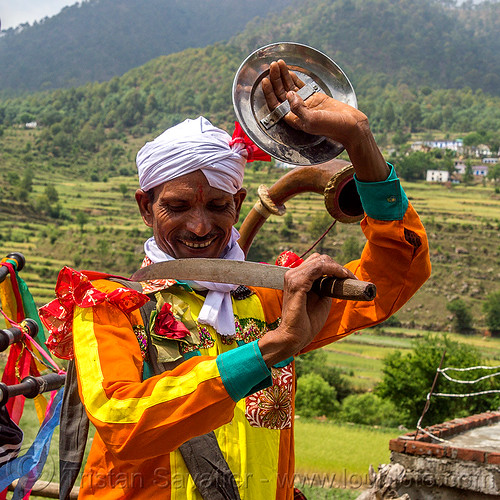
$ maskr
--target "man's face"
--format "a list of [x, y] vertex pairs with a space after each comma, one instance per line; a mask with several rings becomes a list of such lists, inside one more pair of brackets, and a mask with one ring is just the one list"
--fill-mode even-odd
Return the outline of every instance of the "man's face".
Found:
[[159, 248], [176, 258], [189, 258], [193, 257], [216, 258], [220, 256], [230, 239], [232, 227], [238, 220], [240, 209], [246, 193], [243, 189], [234, 195], [210, 186], [202, 171], [196, 171], [165, 183], [153, 189], [154, 196], [152, 200], [143, 190], [137, 190], [136, 197], [144, 222], [153, 229], [154, 236]]

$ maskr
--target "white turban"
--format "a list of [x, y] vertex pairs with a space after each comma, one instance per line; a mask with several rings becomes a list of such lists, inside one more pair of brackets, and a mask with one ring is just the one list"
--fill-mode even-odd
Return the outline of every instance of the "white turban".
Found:
[[189, 173], [200, 170], [204, 173], [210, 186], [234, 194], [242, 187], [244, 170], [247, 156], [247, 151], [242, 143], [237, 143], [230, 145], [231, 137], [224, 131], [215, 127], [206, 119], [201, 116], [194, 120], [188, 119], [164, 132], [154, 140], [145, 144], [138, 153], [136, 160], [140, 186], [142, 190], [147, 191], [163, 183]]

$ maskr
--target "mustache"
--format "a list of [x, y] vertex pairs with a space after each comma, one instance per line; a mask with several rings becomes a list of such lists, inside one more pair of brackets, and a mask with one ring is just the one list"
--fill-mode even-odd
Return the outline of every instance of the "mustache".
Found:
[[197, 235], [192, 233], [188, 233], [180, 234], [178, 238], [189, 242], [196, 243], [200, 243], [206, 241], [207, 241], [216, 237], [220, 234], [216, 231], [210, 231], [212, 232], [205, 234], [207, 235], [199, 236]]

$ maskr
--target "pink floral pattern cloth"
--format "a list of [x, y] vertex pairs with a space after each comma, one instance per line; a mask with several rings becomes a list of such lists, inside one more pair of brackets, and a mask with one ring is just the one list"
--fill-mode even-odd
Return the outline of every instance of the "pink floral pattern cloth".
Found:
[[[168, 288], [176, 284], [176, 280], [170, 279], [158, 279], [154, 280], [149, 280], [141, 283], [143, 289], [143, 293], [147, 294], [156, 292], [163, 289]], [[153, 262], [149, 257], [145, 256], [142, 263], [141, 268], [151, 265]]]

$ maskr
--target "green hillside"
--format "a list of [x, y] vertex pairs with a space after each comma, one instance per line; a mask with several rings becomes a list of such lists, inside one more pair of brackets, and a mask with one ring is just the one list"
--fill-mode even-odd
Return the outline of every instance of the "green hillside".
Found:
[[8, 30], [0, 34], [0, 89], [6, 94], [83, 85], [87, 82], [108, 80], [148, 61], [159, 56], [179, 52], [190, 47], [201, 47], [228, 39], [242, 30], [248, 21], [256, 16], [265, 16], [271, 12], [277, 12], [296, 0], [253, 0], [249, 2], [237, 0], [87, 0], [65, 8], [57, 15], [32, 24]]
[[[231, 86], [238, 67], [246, 55], [233, 45], [217, 44], [203, 49], [189, 49], [180, 53], [161, 57], [108, 82], [90, 84], [77, 88], [32, 94], [26, 97], [0, 100], [0, 128], [22, 126], [27, 122], [36, 121], [43, 130], [38, 143], [30, 145], [47, 158], [57, 158], [60, 163], [99, 162], [98, 172], [114, 175], [108, 158], [116, 159], [122, 153], [112, 146], [114, 140], [125, 149], [124, 141], [127, 136], [144, 137], [157, 133], [187, 117], [206, 116], [221, 127], [232, 128], [234, 117], [231, 100]], [[368, 114], [373, 128], [387, 145], [394, 141], [393, 135], [397, 136], [399, 144], [405, 143], [405, 133], [420, 133], [427, 136], [463, 137], [472, 132], [477, 132], [478, 140], [489, 145], [494, 152], [500, 145], [500, 97], [489, 96], [480, 90], [473, 91], [469, 88], [453, 90], [410, 87], [405, 84], [384, 85], [375, 78], [367, 88], [366, 82], [356, 89], [360, 108]]]
[[[137, 184], [135, 176], [126, 175], [92, 180], [77, 174], [84, 165], [58, 167], [54, 158], [50, 167], [37, 168], [38, 160], [31, 161], [29, 182], [21, 175], [15, 188], [2, 183], [2, 199], [0, 203], [0, 255], [13, 251], [23, 251], [28, 259], [23, 275], [40, 304], [51, 299], [57, 271], [64, 265], [129, 275], [139, 266], [142, 258], [142, 245], [150, 233], [141, 221], [133, 197]], [[405, 327], [439, 330], [449, 329], [450, 321], [446, 304], [454, 298], [462, 297], [473, 309], [474, 324], [480, 331], [486, 328], [481, 306], [487, 294], [493, 292], [500, 277], [500, 246], [498, 240], [500, 225], [500, 199], [491, 186], [457, 186], [453, 187], [403, 182], [410, 199], [421, 215], [429, 234], [433, 267], [432, 277], [396, 316]], [[251, 249], [250, 259], [272, 262], [279, 252], [290, 249], [300, 253], [309, 248], [318, 235], [318, 224], [322, 232], [329, 224], [321, 196], [313, 194], [304, 194], [288, 202], [288, 216], [269, 220], [260, 231]], [[358, 225], [337, 225], [319, 248], [343, 263], [359, 256], [364, 238]], [[257, 199], [257, 187], [262, 183], [270, 185], [283, 174], [282, 170], [263, 166], [259, 171], [252, 167], [247, 168], [245, 184], [249, 194], [242, 211], [243, 217]], [[2, 141], [3, 150], [16, 144], [36, 143], [42, 131], [18, 131], [5, 132]], [[128, 171], [132, 169], [133, 155], [141, 141], [130, 138], [121, 165]], [[32, 186], [21, 200], [16, 193], [23, 182]]]
[[[251, 39], [258, 25], [251, 25], [246, 32], [233, 41], [162, 56], [109, 81], [74, 88], [40, 92], [21, 97], [0, 100], [0, 219], [3, 230], [0, 234], [0, 252], [23, 251], [29, 261], [25, 273], [39, 303], [50, 299], [58, 269], [63, 265], [129, 274], [141, 263], [142, 243], [149, 234], [139, 219], [133, 196], [137, 185], [134, 160], [139, 147], [163, 130], [187, 117], [202, 115], [231, 132], [234, 120], [230, 91], [235, 72], [253, 44], [260, 44], [272, 36], [305, 36], [306, 31], [266, 33], [268, 25], [262, 20], [258, 38]], [[499, 271], [500, 200], [493, 183], [444, 187], [420, 183], [427, 168], [452, 168], [454, 156], [438, 151], [417, 155], [408, 154], [411, 140], [431, 138], [462, 138], [469, 144], [487, 143], [494, 152], [500, 147], [500, 98], [472, 88], [448, 89], [386, 81], [386, 76], [353, 75], [360, 108], [367, 113], [380, 145], [405, 181], [410, 199], [421, 214], [429, 232], [434, 273], [426, 285], [398, 315], [403, 325], [446, 330], [450, 322], [446, 304], [454, 298], [463, 297], [472, 308], [478, 330], [486, 328], [481, 306], [487, 294], [494, 290]], [[318, 228], [327, 226], [320, 196], [306, 195], [291, 201], [287, 218], [267, 222], [251, 250], [251, 259], [272, 261], [280, 251], [290, 248], [303, 253], [317, 237]], [[357, 225], [338, 227], [320, 247], [342, 262], [358, 257], [363, 237]], [[318, 13], [347, 7], [348, 2], [322, 2], [314, 0], [289, 28], [310, 30], [311, 43], [315, 41]], [[272, 184], [283, 172], [265, 165], [249, 166], [246, 178], [249, 195], [243, 210], [244, 216], [256, 200], [258, 184]], [[439, 8], [443, 16], [456, 11], [426, 0], [428, 7]], [[493, 22], [485, 22], [483, 31], [476, 29], [474, 36], [483, 37]], [[415, 19], [424, 14], [421, 0], [415, 3]], [[363, 4], [351, 0], [353, 17]], [[419, 58], [408, 60], [405, 67], [418, 67]], [[382, 0], [370, 0], [371, 4], [390, 9]], [[473, 31], [475, 8], [467, 24]], [[25, 124], [36, 120], [37, 128], [27, 129]], [[287, 22], [274, 27], [285, 30]], [[397, 5], [410, 8], [405, 0]], [[331, 56], [342, 55], [332, 49]], [[487, 8], [496, 9], [496, 2]]]

